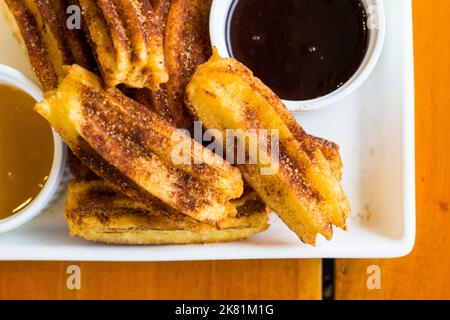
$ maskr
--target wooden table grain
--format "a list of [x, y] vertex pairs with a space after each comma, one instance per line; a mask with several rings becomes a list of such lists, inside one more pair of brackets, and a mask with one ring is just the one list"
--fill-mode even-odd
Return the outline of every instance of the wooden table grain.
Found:
[[[0, 262], [0, 300], [5, 299], [195, 299], [321, 299], [321, 260], [265, 260], [252, 261], [175, 262], [165, 263], [102, 263], [30, 262]], [[68, 277], [67, 270], [71, 265], [79, 265], [81, 272], [81, 290], [68, 290], [67, 281]]]
[[[417, 242], [413, 253], [408, 258], [388, 260], [337, 260], [336, 265], [336, 285], [335, 290], [337, 299], [355, 299], [450, 298], [450, 129], [450, 18], [450, 0], [437, 1], [413, 0], [416, 68], [417, 210], [418, 216]], [[269, 261], [230, 261], [163, 263], [80, 263], [54, 262], [0, 262], [0, 299], [153, 299], [321, 299], [321, 260], [273, 260]], [[66, 285], [67, 277], [66, 268], [72, 264], [79, 265], [82, 274], [81, 290], [68, 290]], [[379, 267], [381, 272], [381, 288], [370, 290], [367, 286], [367, 268], [373, 265]]]
[[[450, 0], [441, 1], [413, 0], [415, 44], [416, 91], [416, 133], [417, 237], [415, 249], [407, 258], [388, 260], [339, 260], [336, 265], [336, 299], [450, 299], [450, 18]], [[379, 267], [381, 288], [372, 290], [367, 288], [368, 266]]]

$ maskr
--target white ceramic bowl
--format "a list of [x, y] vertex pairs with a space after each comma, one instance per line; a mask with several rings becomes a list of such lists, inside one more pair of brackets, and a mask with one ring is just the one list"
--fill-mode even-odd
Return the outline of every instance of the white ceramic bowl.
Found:
[[[54, 154], [52, 167], [47, 181], [42, 190], [30, 204], [22, 210], [7, 218], [0, 220], [0, 233], [12, 230], [22, 225], [27, 222], [47, 208], [58, 195], [62, 188], [61, 182], [65, 173], [67, 151], [62, 139], [53, 130], [54, 148]], [[42, 92], [37, 86], [18, 71], [5, 65], [0, 65], [0, 84], [6, 84], [17, 88], [27, 93], [37, 101], [42, 100], [43, 96]]]
[[[365, 57], [360, 67], [352, 77], [342, 86], [338, 89], [322, 97], [310, 100], [302, 101], [298, 101], [282, 100], [290, 111], [305, 111], [314, 110], [333, 105], [350, 95], [360, 87], [367, 79], [373, 70], [381, 54], [384, 43], [386, 28], [383, 0], [362, 0], [365, 6], [368, 14], [369, 38], [368, 49]], [[235, 4], [238, 0], [214, 0], [213, 3], [210, 18], [210, 33], [212, 45], [218, 49], [220, 55], [224, 57], [230, 57], [230, 53], [227, 45], [227, 37], [228, 33], [227, 26], [229, 15]]]

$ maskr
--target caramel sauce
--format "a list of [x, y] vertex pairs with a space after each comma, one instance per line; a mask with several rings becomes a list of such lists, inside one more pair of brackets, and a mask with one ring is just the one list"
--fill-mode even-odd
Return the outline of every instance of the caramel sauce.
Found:
[[23, 91], [7, 85], [0, 84], [0, 219], [6, 218], [18, 212], [30, 204], [39, 193], [46, 182], [52, 166], [54, 149], [52, 133], [49, 124], [33, 110], [36, 101]]
[[267, 85], [283, 99], [290, 100], [307, 100], [323, 96], [337, 89], [349, 80], [359, 68], [367, 52], [369, 31], [367, 27], [367, 14], [361, 0], [236, 0], [228, 18], [228, 46], [230, 54], [248, 67]]

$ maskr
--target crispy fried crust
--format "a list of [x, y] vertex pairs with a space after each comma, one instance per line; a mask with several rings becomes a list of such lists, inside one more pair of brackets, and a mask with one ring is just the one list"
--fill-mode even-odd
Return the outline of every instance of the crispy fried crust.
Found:
[[132, 98], [145, 105], [180, 128], [192, 129], [193, 120], [184, 104], [185, 87], [196, 68], [210, 57], [211, 49], [208, 30], [209, 15], [211, 4], [210, 0], [155, 0], [151, 2], [158, 20], [159, 31], [164, 40], [164, 53], [166, 65], [169, 75], [169, 82], [161, 84], [158, 88], [145, 88], [128, 92]]
[[87, 68], [95, 68], [89, 46], [84, 37], [84, 33], [80, 30], [70, 30], [65, 27], [66, 8], [73, 1], [65, 0], [4, 0], [14, 21], [11, 21], [14, 25], [18, 37], [26, 49], [32, 66], [44, 90], [50, 90], [56, 88], [59, 79], [63, 74], [63, 65], [69, 65], [75, 63], [79, 64]]
[[313, 144], [313, 148], [319, 149], [328, 162], [331, 170], [333, 174], [338, 181], [342, 181], [342, 172], [343, 166], [342, 159], [340, 155], [340, 150], [339, 146], [335, 143], [322, 138], [315, 137], [308, 134], [308, 138], [311, 139], [311, 143]]
[[114, 244], [133, 244], [138, 245], [161, 244], [181, 244], [204, 243], [231, 241], [245, 239], [268, 228], [267, 210], [264, 204], [255, 194], [246, 196], [236, 205], [238, 216], [224, 220], [217, 228], [213, 226], [199, 222], [185, 215], [175, 214], [156, 209], [150, 210], [146, 207], [124, 196], [108, 185], [101, 181], [81, 182], [70, 182], [69, 193], [65, 213], [72, 236], [78, 236], [89, 240]]
[[[155, 112], [162, 116], [167, 120], [175, 124], [176, 124], [172, 113], [169, 107], [168, 95], [167, 88], [167, 83], [162, 83], [158, 88], [150, 90], [148, 89], [142, 89], [137, 91], [135, 95], [136, 100], [148, 106]], [[169, 12], [171, 6], [172, 0], [152, 0], [151, 3], [155, 11], [158, 20], [159, 32], [163, 40], [165, 37], [165, 32], [167, 24], [167, 19]], [[170, 78], [167, 80], [170, 81]], [[167, 68], [167, 62], [166, 65]]]
[[63, 60], [57, 56], [53, 58], [50, 52], [46, 37], [43, 31], [45, 27], [44, 27], [39, 15], [37, 15], [35, 9], [33, 13], [24, 1], [19, 0], [5, 0], [6, 3], [19, 31], [18, 35], [22, 42], [26, 47], [30, 62], [44, 90], [48, 90], [57, 86], [58, 80], [58, 69], [54, 66], [53, 62]]
[[[209, 62], [198, 68], [187, 88], [186, 98], [187, 104], [193, 114], [203, 122], [207, 128], [228, 129], [260, 129], [275, 130], [279, 132], [280, 144], [279, 169], [276, 174], [268, 175], [261, 174], [263, 166], [261, 158], [273, 167], [277, 166], [270, 154], [265, 148], [260, 148], [260, 161], [257, 165], [245, 164], [239, 166], [246, 181], [257, 191], [268, 206], [275, 210], [289, 227], [306, 243], [314, 244], [319, 232], [329, 240], [332, 236], [332, 224], [345, 229], [350, 207], [339, 180], [341, 163], [336, 154], [337, 146], [307, 135], [275, 94], [258, 79], [254, 77], [251, 71], [234, 59], [221, 59], [216, 53]], [[252, 137], [242, 136], [238, 139], [243, 143], [245, 138], [252, 142], [247, 145], [258, 144]], [[327, 161], [322, 150], [332, 161]]]
[[167, 21], [167, 17], [171, 6], [172, 0], [151, 0], [151, 4], [154, 10], [156, 16], [158, 20], [158, 25], [160, 29], [160, 32], [163, 36], [165, 33], [166, 25]]
[[157, 89], [161, 83], [167, 82], [168, 76], [165, 68], [163, 48], [163, 39], [158, 25], [159, 19], [148, 0], [79, 0], [82, 10], [84, 21], [87, 27], [87, 32], [105, 81], [109, 86], [114, 87], [120, 83], [135, 88], [144, 88], [149, 87]]
[[65, 65], [69, 65], [75, 63], [89, 69], [94, 69], [95, 67], [94, 59], [87, 40], [83, 31], [76, 29], [69, 29], [67, 26], [67, 17], [68, 19], [67, 9], [72, 5], [78, 5], [77, 0], [34, 0], [38, 8], [44, 22], [56, 41], [56, 44], [59, 52], [64, 56], [63, 63]]
[[157, 94], [160, 101], [166, 99], [171, 116], [175, 124], [179, 127], [190, 129], [192, 125], [192, 118], [187, 111], [184, 102], [184, 96], [186, 85], [198, 66], [206, 61], [211, 55], [211, 48], [209, 36], [209, 16], [212, 0], [173, 0], [170, 9], [167, 20], [164, 49], [165, 57], [169, 76], [169, 80], [166, 87], [161, 89], [164, 91]]
[[[36, 106], [36, 110], [47, 119], [60, 134], [71, 149], [83, 162], [98, 175], [112, 183], [135, 200], [142, 201], [150, 206], [154, 204], [156, 198], [178, 211], [187, 214], [200, 221], [215, 223], [235, 213], [234, 208], [229, 204], [229, 200], [241, 197], [243, 189], [243, 181], [238, 169], [232, 167], [222, 159], [200, 145], [159, 116], [138, 103], [128, 98], [115, 88], [105, 89], [99, 79], [93, 74], [75, 64], [70, 69], [57, 90], [46, 94], [46, 99]], [[178, 155], [179, 147], [184, 147], [184, 161], [176, 162], [172, 161], [172, 154]]]

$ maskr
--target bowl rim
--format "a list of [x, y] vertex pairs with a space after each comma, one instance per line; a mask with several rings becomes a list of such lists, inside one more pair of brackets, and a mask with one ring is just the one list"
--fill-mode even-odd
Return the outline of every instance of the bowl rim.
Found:
[[[54, 152], [52, 165], [48, 179], [43, 188], [28, 206], [14, 214], [6, 218], [0, 220], [0, 234], [19, 227], [38, 215], [50, 204], [57, 193], [64, 174], [67, 155], [67, 151], [64, 143], [59, 135], [52, 129], [54, 145]], [[43, 94], [40, 88], [19, 71], [11, 67], [0, 64], [0, 84], [5, 84], [16, 88], [30, 95], [37, 102], [43, 100]]]
[[[377, 28], [371, 29], [369, 35], [368, 49], [364, 59], [357, 71], [354, 74], [343, 86], [324, 96], [313, 99], [297, 101], [287, 100], [282, 100], [288, 109], [293, 112], [300, 112], [317, 110], [334, 105], [352, 94], [367, 80], [377, 64], [382, 52], [384, 46], [386, 31], [386, 18], [383, 0], [361, 0], [365, 6], [367, 11], [374, 15]], [[214, 48], [215, 46], [222, 57], [230, 57], [227, 42], [227, 26], [229, 13], [232, 7], [238, 0], [213, 0], [209, 22], [211, 43]]]

